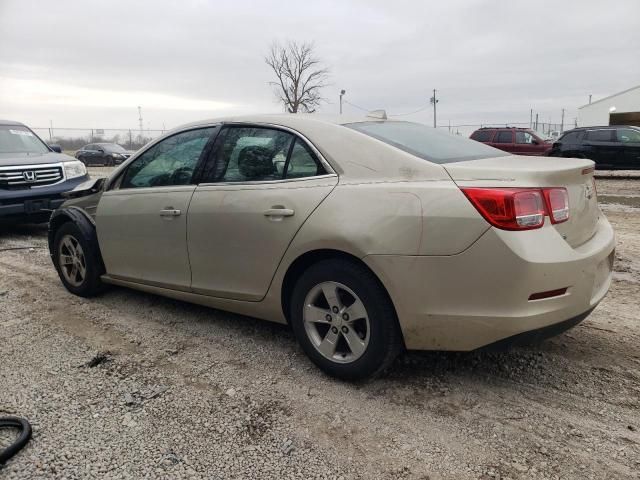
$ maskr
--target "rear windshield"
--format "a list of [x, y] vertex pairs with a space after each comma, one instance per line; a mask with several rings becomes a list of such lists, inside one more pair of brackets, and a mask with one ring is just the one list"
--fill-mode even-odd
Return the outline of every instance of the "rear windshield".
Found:
[[440, 164], [511, 155], [505, 152], [475, 141], [421, 124], [409, 122], [392, 121], [384, 122], [366, 122], [346, 124], [345, 126], [361, 132], [404, 151], [429, 161]]
[[49, 152], [49, 148], [35, 135], [27, 127], [16, 125], [0, 125], [0, 154], [41, 154]]

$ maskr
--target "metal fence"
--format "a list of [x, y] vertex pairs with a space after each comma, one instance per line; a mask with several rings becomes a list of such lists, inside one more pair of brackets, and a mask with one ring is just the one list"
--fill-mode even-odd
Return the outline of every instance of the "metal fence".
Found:
[[52, 144], [58, 144], [66, 151], [74, 151], [79, 149], [85, 145], [92, 143], [116, 143], [130, 150], [137, 150], [153, 139], [163, 135], [166, 130], [110, 129], [72, 128], [33, 128], [34, 131], [44, 140]]
[[469, 136], [477, 129], [485, 127], [514, 127], [529, 128], [535, 131], [543, 137], [556, 137], [563, 132], [578, 126], [574, 124], [566, 124], [542, 122], [503, 122], [496, 123], [465, 124], [449, 125], [438, 125], [438, 128], [447, 129], [450, 133], [458, 135]]

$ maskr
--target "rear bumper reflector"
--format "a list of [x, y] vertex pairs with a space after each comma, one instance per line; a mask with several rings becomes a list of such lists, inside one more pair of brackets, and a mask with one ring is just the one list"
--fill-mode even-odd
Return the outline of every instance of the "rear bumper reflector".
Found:
[[534, 293], [529, 296], [529, 300], [537, 300], [549, 298], [564, 295], [569, 287], [564, 288], [558, 289], [542, 292]]

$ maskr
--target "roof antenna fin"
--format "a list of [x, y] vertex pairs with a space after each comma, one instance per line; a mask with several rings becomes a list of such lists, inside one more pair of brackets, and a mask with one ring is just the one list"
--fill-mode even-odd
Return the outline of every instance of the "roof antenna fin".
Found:
[[381, 109], [377, 110], [375, 110], [368, 112], [366, 116], [369, 118], [374, 118], [382, 120], [387, 120], [387, 115], [385, 110]]

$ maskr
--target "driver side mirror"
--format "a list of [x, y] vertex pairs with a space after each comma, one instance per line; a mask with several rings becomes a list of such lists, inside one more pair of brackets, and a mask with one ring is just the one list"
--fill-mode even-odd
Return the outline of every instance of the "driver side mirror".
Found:
[[105, 152], [104, 149], [98, 149], [97, 151], [102, 154], [106, 153]]
[[62, 149], [60, 145], [56, 144], [50, 144], [48, 145], [51, 150], [57, 153], [62, 153]]

